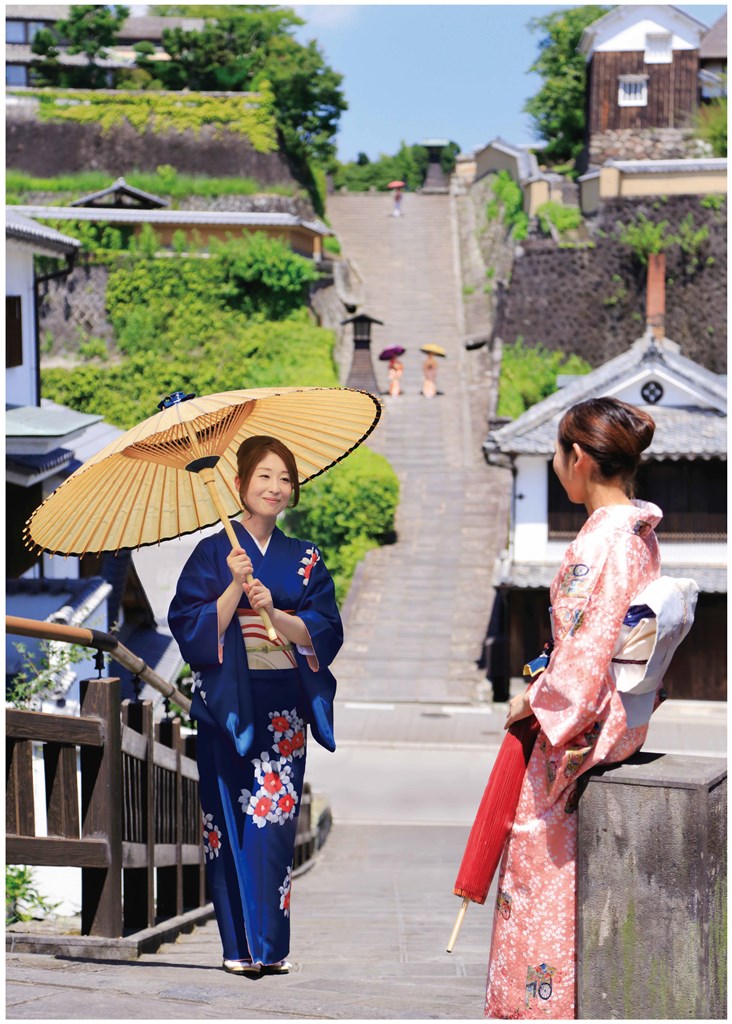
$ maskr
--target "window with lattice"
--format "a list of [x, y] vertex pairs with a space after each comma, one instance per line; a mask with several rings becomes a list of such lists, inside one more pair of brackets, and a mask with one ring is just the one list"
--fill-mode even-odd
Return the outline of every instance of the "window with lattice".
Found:
[[648, 76], [644, 75], [629, 75], [619, 75], [618, 84], [618, 104], [622, 107], [634, 107], [646, 106], [648, 102]]

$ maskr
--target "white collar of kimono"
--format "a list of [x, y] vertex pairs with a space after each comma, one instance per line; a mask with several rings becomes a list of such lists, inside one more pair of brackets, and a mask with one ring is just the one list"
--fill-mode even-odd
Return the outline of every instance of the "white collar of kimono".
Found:
[[271, 540], [272, 534], [269, 535], [269, 536], [263, 544], [251, 533], [243, 523], [239, 523], [246, 531], [250, 537], [254, 542], [257, 546], [260, 551], [264, 556], [268, 548], [269, 544]]

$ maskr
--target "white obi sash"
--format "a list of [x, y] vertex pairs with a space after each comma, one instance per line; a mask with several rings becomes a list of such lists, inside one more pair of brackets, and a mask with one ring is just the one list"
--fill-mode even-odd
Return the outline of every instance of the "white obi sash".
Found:
[[699, 588], [694, 579], [661, 576], [646, 587], [634, 598], [620, 631], [610, 666], [610, 671], [624, 707], [629, 728], [645, 725], [650, 720], [658, 687], [662, 681], [675, 651], [688, 633], [693, 623]]

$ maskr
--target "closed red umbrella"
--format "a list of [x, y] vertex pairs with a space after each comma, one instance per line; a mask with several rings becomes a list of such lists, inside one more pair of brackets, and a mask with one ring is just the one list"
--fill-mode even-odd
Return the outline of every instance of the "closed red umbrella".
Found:
[[[513, 724], [507, 732], [490, 775], [469, 836], [454, 887], [454, 893], [463, 899], [447, 948], [447, 952], [452, 952], [469, 901], [484, 904], [494, 875], [513, 824], [525, 773], [540, 726], [534, 715]], [[549, 663], [550, 648], [547, 644], [542, 655], [524, 667], [524, 675], [528, 682], [534, 680]]]

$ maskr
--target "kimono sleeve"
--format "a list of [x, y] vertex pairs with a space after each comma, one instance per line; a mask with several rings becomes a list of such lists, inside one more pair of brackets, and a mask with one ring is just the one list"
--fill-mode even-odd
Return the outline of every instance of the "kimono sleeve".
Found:
[[297, 609], [297, 615], [304, 623], [310, 636], [313, 649], [321, 670], [331, 665], [343, 643], [343, 629], [340, 614], [336, 603], [334, 583], [317, 549], [311, 548], [317, 554], [317, 558], [311, 566], [304, 590], [303, 598]]
[[204, 540], [197, 546], [182, 570], [168, 614], [168, 623], [185, 661], [194, 666], [218, 665], [221, 660], [219, 645], [217, 601], [226, 586], [221, 581], [212, 546]]
[[609, 669], [613, 652], [628, 606], [643, 584], [641, 569], [643, 561], [637, 546], [643, 543], [631, 533], [617, 530], [612, 537], [603, 536], [603, 544], [596, 543], [586, 551], [579, 547], [574, 551], [575, 563], [564, 566], [552, 609], [555, 633], [555, 647], [548, 666], [528, 692], [530, 705], [549, 741], [554, 747], [566, 744], [579, 735], [590, 731], [606, 710], [612, 697]]

